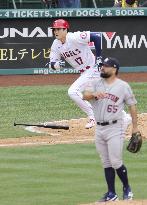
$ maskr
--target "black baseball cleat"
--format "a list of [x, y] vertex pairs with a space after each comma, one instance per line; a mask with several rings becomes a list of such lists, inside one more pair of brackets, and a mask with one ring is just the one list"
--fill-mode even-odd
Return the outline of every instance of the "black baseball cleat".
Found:
[[118, 199], [118, 197], [116, 193], [110, 192], [105, 193], [104, 196], [97, 202], [102, 202], [113, 201], [117, 201]]
[[133, 194], [130, 187], [125, 188], [124, 186], [123, 191], [123, 200], [132, 200], [133, 198]]

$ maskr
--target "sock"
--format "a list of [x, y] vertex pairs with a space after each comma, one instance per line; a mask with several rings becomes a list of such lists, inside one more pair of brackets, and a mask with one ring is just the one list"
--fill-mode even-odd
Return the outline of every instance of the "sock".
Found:
[[118, 175], [120, 179], [123, 184], [124, 189], [125, 188], [128, 188], [129, 186], [128, 180], [127, 171], [126, 167], [123, 165], [118, 169], [116, 169], [117, 175]]
[[115, 172], [114, 168], [110, 167], [104, 169], [105, 173], [105, 177], [108, 187], [108, 192], [112, 192], [115, 193]]

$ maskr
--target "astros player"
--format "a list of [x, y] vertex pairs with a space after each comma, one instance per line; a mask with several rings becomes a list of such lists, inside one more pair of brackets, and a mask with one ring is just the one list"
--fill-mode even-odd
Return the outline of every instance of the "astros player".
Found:
[[[62, 19], [58, 19], [53, 22], [52, 29], [53, 29], [53, 33], [56, 39], [54, 41], [51, 47], [50, 58], [50, 67], [53, 69], [59, 69], [62, 67], [62, 63], [61, 58], [63, 58], [74, 68], [78, 70], [81, 74], [79, 78], [71, 85], [68, 91], [68, 94], [73, 101], [78, 105], [81, 110], [85, 112], [89, 119], [89, 121], [86, 125], [85, 128], [90, 128], [94, 126], [95, 124], [94, 116], [92, 108], [89, 102], [82, 99], [81, 96], [81, 92], [82, 92], [81, 88], [84, 83], [93, 78], [98, 77], [99, 79], [99, 72], [95, 64], [101, 62], [101, 33], [93, 33], [89, 31], [79, 32], [68, 32], [69, 30], [69, 24], [66, 20]], [[96, 51], [96, 57], [95, 57], [90, 48], [88, 44], [90, 42], [94, 42], [95, 47]]]
[[93, 109], [97, 126], [96, 127], [96, 139], [95, 141], [97, 150], [100, 155], [104, 169], [105, 176], [108, 187], [108, 191], [100, 201], [101, 202], [110, 201], [114, 201], [118, 199], [115, 189], [115, 170], [123, 185], [123, 200], [132, 200], [133, 196], [128, 180], [127, 169], [123, 163], [122, 156], [123, 144], [125, 132], [122, 112], [125, 104], [128, 105], [129, 110], [132, 118], [132, 124], [133, 126], [132, 133], [138, 131], [137, 125], [137, 121], [136, 100], [130, 87], [128, 83], [116, 77], [118, 73], [119, 67], [119, 63], [117, 59], [109, 57], [105, 59], [102, 64], [101, 72], [100, 76], [103, 78], [95, 80], [88, 83], [83, 94], [83, 99], [90, 101]]

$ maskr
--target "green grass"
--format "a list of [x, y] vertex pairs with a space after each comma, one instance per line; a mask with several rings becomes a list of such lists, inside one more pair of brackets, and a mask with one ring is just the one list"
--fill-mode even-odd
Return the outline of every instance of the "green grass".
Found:
[[[28, 123], [38, 123], [46, 121], [62, 119], [70, 119], [75, 118], [86, 117], [86, 115], [72, 102], [68, 96], [67, 92], [68, 88], [67, 86], [61, 86], [36, 86], [16, 87], [0, 88], [0, 130], [1, 130], [0, 134], [0, 138], [16, 137], [20, 137], [36, 135], [22, 129], [23, 128], [14, 127], [13, 124], [15, 118], [17, 122]], [[138, 101], [138, 109], [140, 113], [147, 111], [147, 83], [132, 83], [131, 85]]]
[[[5, 205], [60, 205], [73, 205], [94, 202], [99, 199], [106, 190], [106, 185], [100, 160], [96, 152], [94, 144], [76, 144], [72, 145], [57, 145], [49, 146], [27, 147], [5, 148], [1, 148], [0, 151], [0, 204]], [[126, 151], [124, 152], [125, 164], [128, 167], [129, 179], [136, 199], [146, 199], [147, 175], [146, 157], [147, 155], [147, 142], [144, 143], [140, 154], [132, 154]], [[117, 176], [116, 185], [116, 189], [120, 199], [122, 196], [122, 186]]]
[[69, 98], [67, 92], [68, 86], [39, 86], [41, 87], [36, 86], [32, 87], [27, 86], [25, 87], [18, 87], [4, 88], [0, 88], [0, 105], [1, 109], [0, 114], [0, 127], [1, 131], [0, 134], [0, 138], [13, 137], [27, 136], [31, 136], [35, 134], [33, 134], [17, 127], [13, 127], [14, 119], [18, 122], [27, 123], [38, 123], [46, 121], [65, 119], [78, 118], [82, 116], [86, 116], [82, 112]]
[[132, 88], [134, 93], [137, 100], [137, 101], [138, 105], [137, 103], [138, 112], [141, 113], [146, 112], [147, 114], [147, 83], [130, 83], [130, 84]]

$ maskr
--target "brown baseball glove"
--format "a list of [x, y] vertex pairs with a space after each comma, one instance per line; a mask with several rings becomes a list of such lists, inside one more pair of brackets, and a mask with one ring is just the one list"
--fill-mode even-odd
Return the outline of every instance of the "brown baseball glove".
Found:
[[132, 134], [132, 137], [131, 137], [127, 146], [127, 150], [130, 152], [135, 153], [139, 152], [142, 145], [142, 136], [140, 132], [140, 131], [137, 132]]

